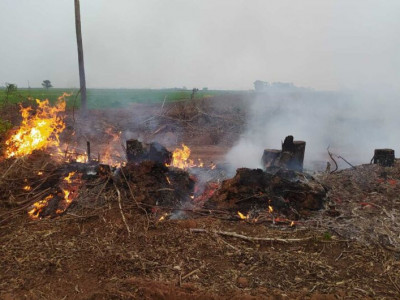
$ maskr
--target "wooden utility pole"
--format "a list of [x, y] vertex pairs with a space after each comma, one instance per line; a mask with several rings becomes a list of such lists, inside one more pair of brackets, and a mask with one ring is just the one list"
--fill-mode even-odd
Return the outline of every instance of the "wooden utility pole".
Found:
[[85, 73], [84, 66], [84, 61], [83, 50], [82, 41], [81, 26], [80, 9], [80, 5], [79, 0], [74, 0], [75, 4], [75, 19], [76, 31], [77, 41], [78, 55], [79, 71], [80, 83], [81, 103], [81, 107], [85, 112], [87, 108], [86, 87]]

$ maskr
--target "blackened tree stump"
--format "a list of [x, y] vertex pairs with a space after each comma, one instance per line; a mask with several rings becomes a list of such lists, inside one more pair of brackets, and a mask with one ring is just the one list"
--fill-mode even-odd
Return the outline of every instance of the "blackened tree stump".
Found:
[[390, 167], [394, 165], [395, 155], [395, 151], [392, 149], [375, 149], [374, 156], [374, 164], [378, 164], [385, 167]]
[[143, 146], [141, 142], [135, 139], [131, 139], [126, 141], [126, 150], [127, 160], [129, 161], [133, 161], [133, 162], [141, 160], [144, 154], [144, 151]]
[[140, 163], [141, 162], [147, 160], [160, 163], [166, 164], [170, 164], [172, 157], [172, 153], [159, 143], [155, 142], [149, 144], [143, 143], [135, 139], [131, 139], [126, 141], [126, 154], [128, 162]]
[[274, 164], [279, 161], [279, 158], [282, 151], [281, 150], [273, 149], [265, 149], [261, 160], [262, 165], [265, 169], [266, 168], [276, 165]]
[[305, 151], [306, 142], [304, 141], [295, 141], [293, 142], [294, 146], [294, 150], [292, 159], [290, 162], [291, 165], [287, 167], [290, 169], [301, 171], [303, 170], [303, 166]]
[[270, 149], [265, 149], [261, 160], [263, 167], [266, 168], [274, 166], [281, 167], [301, 172], [303, 170], [303, 166], [305, 150], [306, 142], [304, 141], [295, 141], [293, 136], [287, 136], [284, 141], [282, 145], [282, 150]]

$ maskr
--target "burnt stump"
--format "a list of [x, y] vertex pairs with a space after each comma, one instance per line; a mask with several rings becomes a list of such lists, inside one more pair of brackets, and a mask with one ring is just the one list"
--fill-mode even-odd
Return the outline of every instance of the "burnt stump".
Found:
[[374, 154], [374, 156], [373, 161], [374, 159], [374, 164], [378, 164], [385, 167], [391, 167], [394, 165], [395, 155], [395, 151], [392, 149], [375, 149]]

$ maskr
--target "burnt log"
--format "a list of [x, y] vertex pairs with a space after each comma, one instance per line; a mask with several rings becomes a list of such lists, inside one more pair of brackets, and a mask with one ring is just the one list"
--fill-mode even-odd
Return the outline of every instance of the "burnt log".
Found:
[[266, 168], [276, 165], [274, 164], [278, 161], [281, 154], [281, 150], [273, 149], [265, 149], [261, 160], [262, 165], [265, 169]]
[[395, 151], [392, 149], [375, 149], [374, 154], [374, 156], [373, 161], [374, 159], [374, 164], [378, 164], [385, 167], [391, 167], [394, 165], [395, 155]]
[[147, 160], [160, 163], [166, 164], [170, 164], [172, 157], [172, 153], [163, 146], [157, 142], [153, 142], [149, 144], [143, 143], [135, 139], [131, 139], [126, 141], [126, 154], [128, 162], [139, 163]]

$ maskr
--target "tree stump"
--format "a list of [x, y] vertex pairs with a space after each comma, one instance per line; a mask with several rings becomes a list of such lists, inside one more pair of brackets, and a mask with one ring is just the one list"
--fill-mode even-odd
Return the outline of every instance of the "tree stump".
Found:
[[288, 168], [291, 169], [301, 171], [303, 170], [303, 166], [305, 151], [306, 142], [304, 141], [295, 141], [293, 142], [294, 146], [294, 150], [292, 159], [290, 163], [291, 163], [291, 167]]
[[281, 150], [273, 149], [265, 149], [261, 160], [262, 166], [265, 168], [267, 168], [271, 166], [274, 166], [275, 162], [277, 162], [279, 159], [280, 155], [282, 151]]
[[126, 141], [126, 151], [127, 159], [128, 161], [137, 162], [143, 159], [144, 152], [143, 145], [140, 141], [133, 139]]
[[147, 160], [160, 163], [166, 164], [170, 164], [172, 157], [172, 153], [168, 151], [165, 147], [158, 143], [154, 142], [149, 144], [141, 143], [140, 141], [133, 139], [127, 140], [126, 145], [126, 154], [128, 162], [140, 163], [141, 162]]
[[282, 150], [270, 149], [265, 149], [261, 161], [263, 166], [266, 168], [273, 166], [283, 167], [288, 169], [303, 172], [303, 166], [305, 150], [306, 142], [304, 141], [294, 141], [293, 136], [287, 136], [284, 141], [282, 145]]
[[395, 155], [395, 153], [393, 149], [375, 149], [374, 154], [374, 164], [378, 164], [385, 167], [390, 167], [394, 165]]
[[287, 136], [284, 141], [282, 145], [282, 153], [280, 161], [281, 165], [293, 170], [300, 171], [300, 173], [303, 169], [303, 164], [305, 151], [306, 141], [294, 141], [293, 136]]

